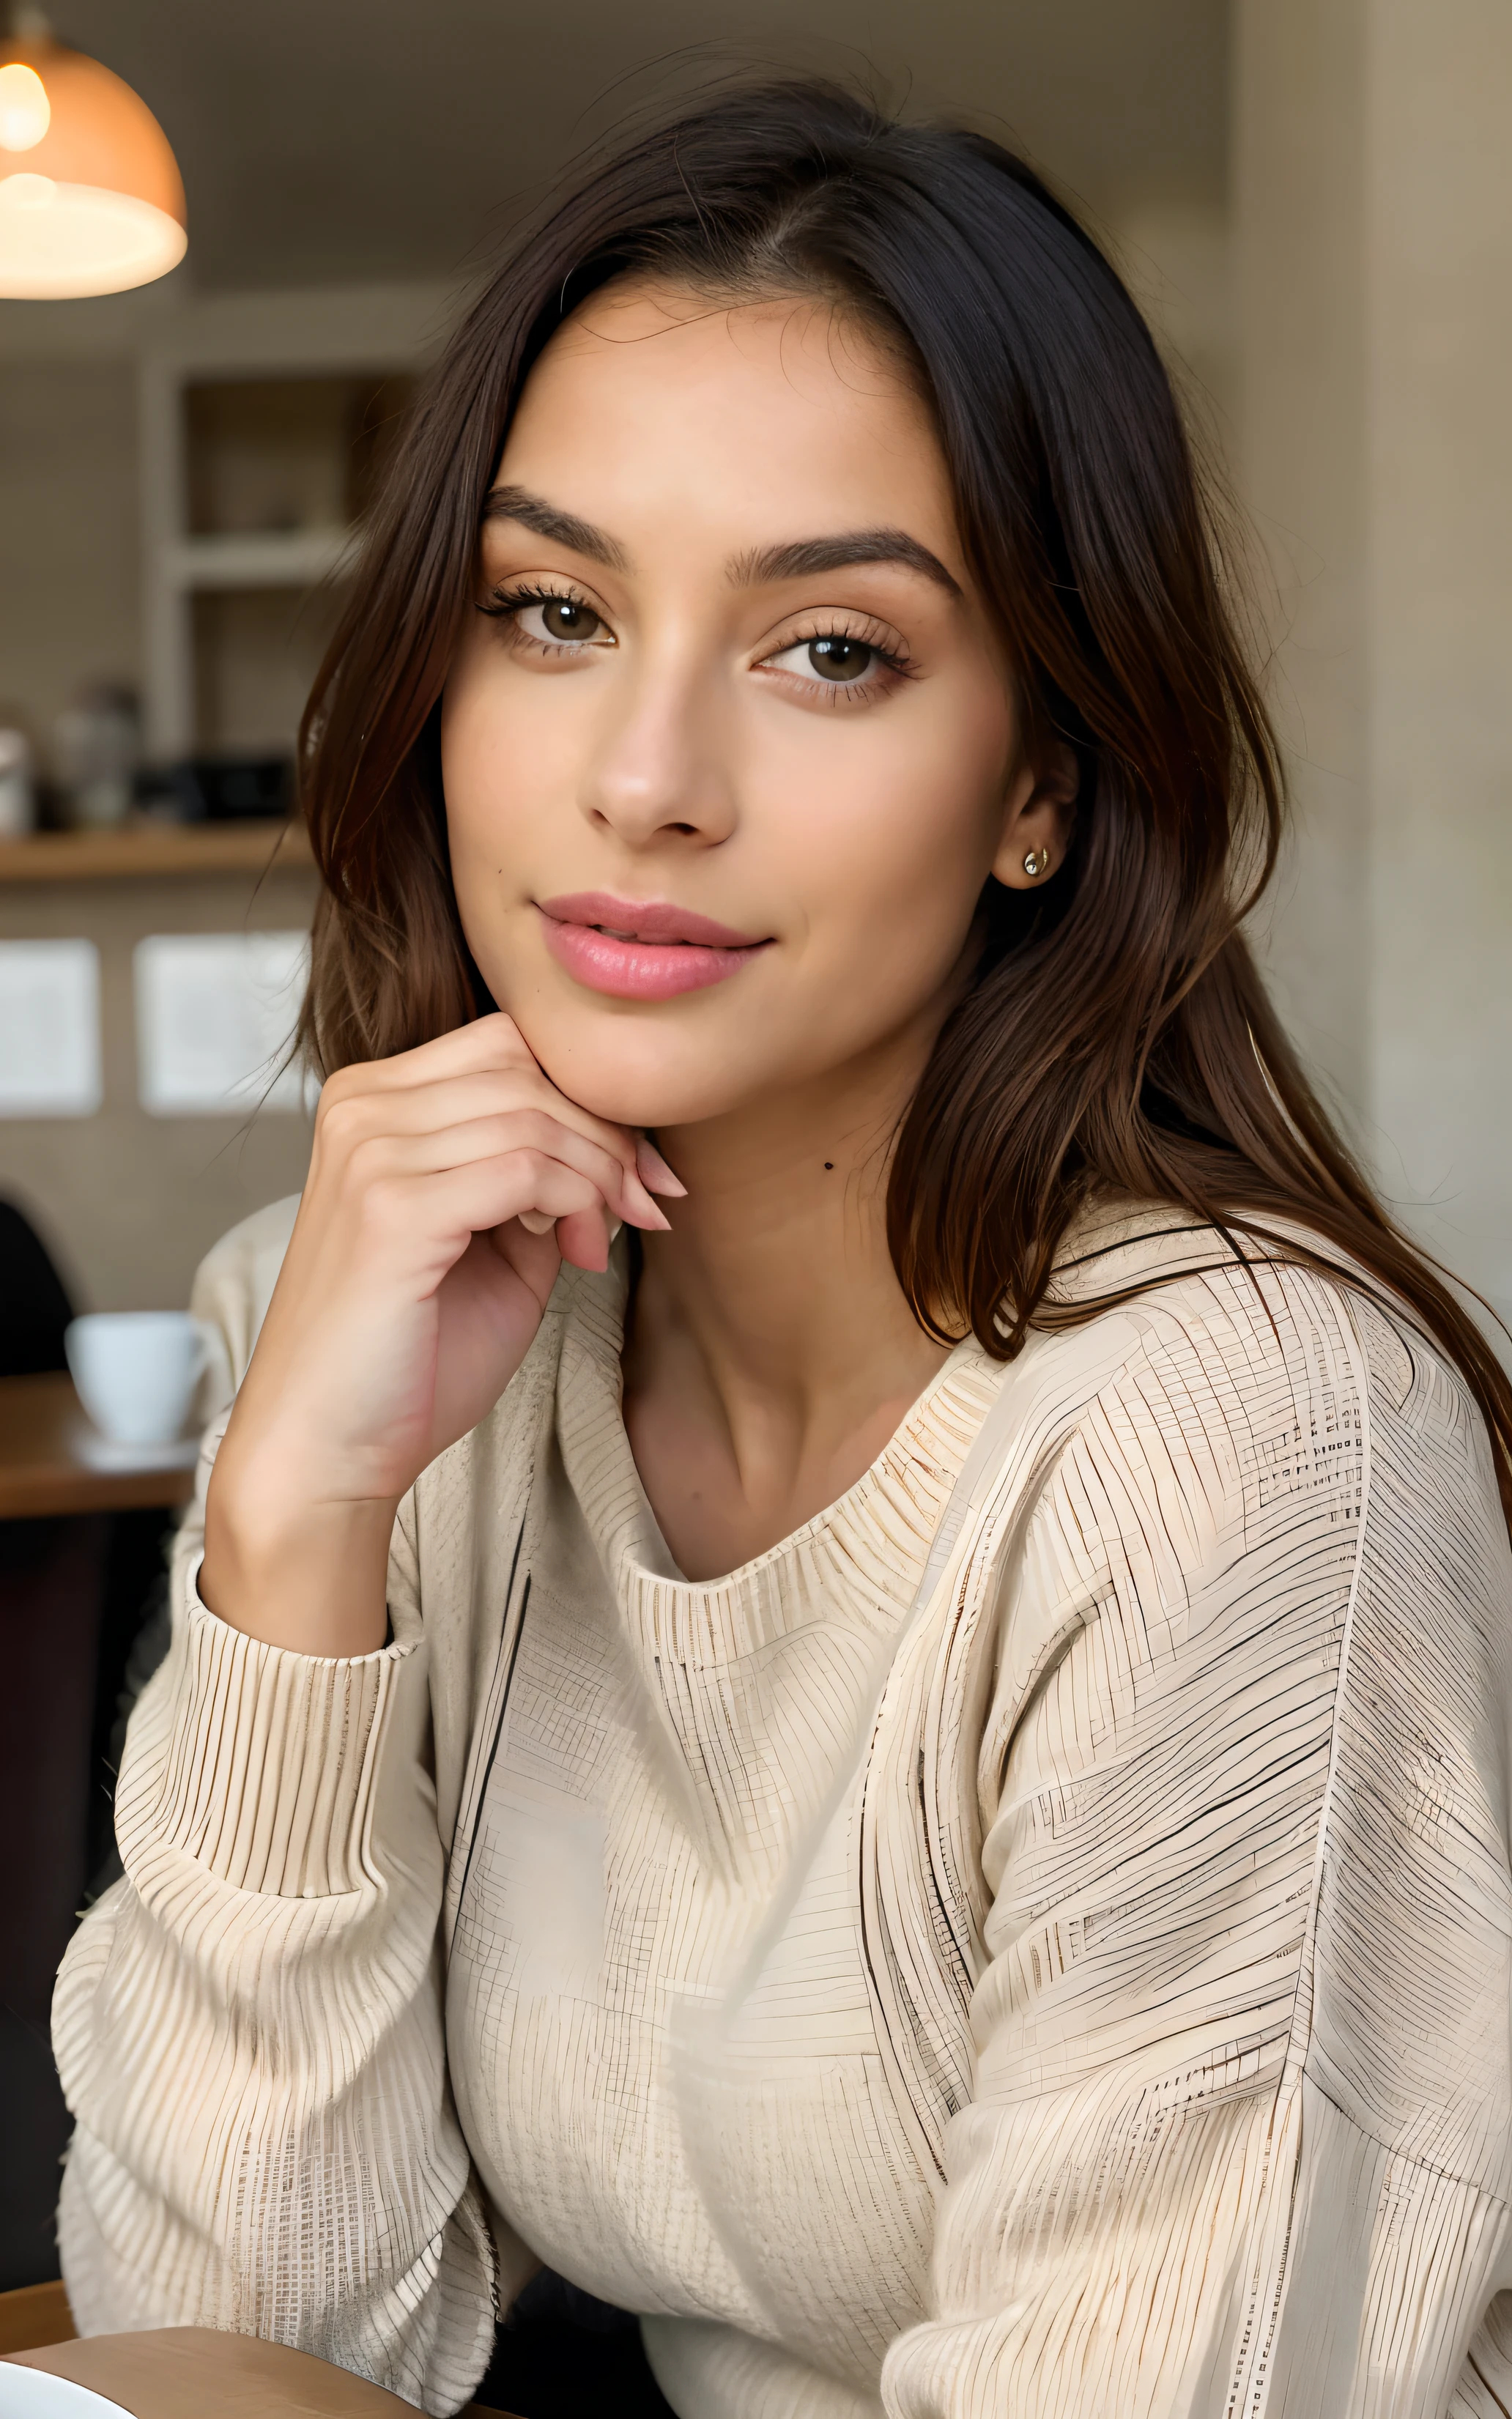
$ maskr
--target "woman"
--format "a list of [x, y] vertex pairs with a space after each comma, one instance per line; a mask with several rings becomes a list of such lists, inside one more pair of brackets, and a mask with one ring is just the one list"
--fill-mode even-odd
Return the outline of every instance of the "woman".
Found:
[[195, 2320], [278, 2335], [453, 2411], [536, 2260], [642, 2319], [653, 2370], [684, 2419], [1492, 2412], [1512, 2398], [1508, 2011], [1506, 1383], [1470, 1321], [1385, 1218], [1329, 1131], [1276, 1027], [1239, 932], [1245, 875], [1269, 871], [1278, 817], [1273, 744], [1230, 628], [1175, 405], [1146, 330], [1103, 256], [1019, 162], [973, 135], [891, 126], [842, 93], [804, 85], [722, 100], [632, 147], [548, 212], [470, 316], [417, 416], [305, 726], [304, 796], [325, 886], [305, 1032], [327, 1075], [306, 1192], [228, 1239], [201, 1277], [242, 1383], [178, 1566], [174, 1652], [134, 1720], [117, 1806], [127, 1879], [84, 1924], [59, 1984], [58, 2058], [78, 2124], [61, 2207], [67, 2280], [85, 2328]]

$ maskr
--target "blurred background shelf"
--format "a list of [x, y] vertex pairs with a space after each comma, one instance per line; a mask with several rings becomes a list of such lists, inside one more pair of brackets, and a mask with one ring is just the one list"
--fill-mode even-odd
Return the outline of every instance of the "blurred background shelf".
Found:
[[185, 590], [232, 590], [269, 587], [301, 590], [335, 576], [356, 540], [356, 531], [344, 526], [192, 535], [163, 547], [162, 568], [165, 580]]
[[253, 819], [240, 822], [201, 825], [147, 824], [92, 832], [50, 833], [0, 841], [0, 884], [262, 871], [309, 867], [312, 862], [307, 835], [299, 824]]
[[339, 312], [294, 346], [289, 336], [199, 352], [193, 345], [144, 359], [138, 393], [143, 556], [142, 698], [147, 754], [160, 763], [199, 751], [290, 749], [303, 701], [332, 633], [360, 526], [393, 447], [415, 382], [416, 358], [396, 332], [381, 354], [371, 348], [371, 331], [347, 324]]

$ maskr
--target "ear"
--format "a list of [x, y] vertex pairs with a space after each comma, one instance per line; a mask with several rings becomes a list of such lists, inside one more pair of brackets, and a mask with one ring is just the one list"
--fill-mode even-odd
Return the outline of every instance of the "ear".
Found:
[[[1005, 800], [1001, 837], [990, 871], [1003, 886], [1024, 890], [1039, 886], [1062, 865], [1068, 849], [1079, 783], [1079, 770], [1074, 752], [1062, 743], [1054, 743], [1039, 766], [1023, 765], [1014, 777]], [[1039, 870], [1031, 871], [1026, 859], [1035, 861]]]

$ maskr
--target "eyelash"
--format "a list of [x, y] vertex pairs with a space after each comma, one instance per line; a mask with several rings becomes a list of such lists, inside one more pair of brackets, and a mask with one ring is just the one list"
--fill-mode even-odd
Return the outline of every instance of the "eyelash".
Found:
[[[487, 617], [512, 622], [515, 615], [532, 606], [562, 602], [580, 606], [592, 612], [597, 612], [585, 596], [567, 586], [548, 587], [527, 584], [516, 587], [495, 589], [478, 609]], [[573, 648], [535, 639], [519, 631], [516, 626], [510, 633], [515, 641], [543, 654], [563, 654], [577, 652]]]
[[778, 677], [796, 679], [812, 697], [831, 709], [843, 709], [847, 703], [866, 701], [887, 690], [893, 684], [915, 677], [912, 660], [902, 647], [888, 647], [863, 628], [831, 624], [806, 628], [788, 637], [781, 647], [772, 651], [775, 655], [820, 640], [849, 640], [871, 650], [876, 665], [855, 683], [831, 683], [799, 674], [781, 674]]
[[[796, 674], [778, 675], [796, 680], [828, 707], [843, 707], [847, 702], [872, 698], [892, 682], [914, 677], [912, 660], [902, 648], [888, 647], [860, 628], [830, 624], [810, 627], [789, 637], [773, 655], [822, 639], [849, 639], [871, 650], [885, 677], [878, 679], [872, 672], [855, 683], [828, 683]], [[495, 589], [478, 609], [486, 616], [511, 624], [510, 642], [543, 656], [562, 656], [584, 650], [542, 639], [521, 631], [514, 617], [532, 606], [565, 602], [598, 611], [582, 593], [566, 585], [551, 587], [529, 584]]]

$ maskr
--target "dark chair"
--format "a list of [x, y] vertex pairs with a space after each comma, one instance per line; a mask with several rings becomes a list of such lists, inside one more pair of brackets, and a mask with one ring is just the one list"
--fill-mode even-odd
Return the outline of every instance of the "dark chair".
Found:
[[[137, 1513], [0, 1520], [0, 2291], [41, 2284], [58, 2275], [53, 2217], [69, 2123], [52, 2057], [49, 2020], [53, 1982], [87, 1885], [111, 1837], [111, 1811], [104, 1755], [125, 1668], [162, 1556], [164, 1514]], [[65, 1367], [64, 1332], [72, 1314], [68, 1293], [41, 1240], [20, 1210], [0, 1200], [0, 1377], [27, 1377]]]
[[515, 2419], [675, 2419], [651, 2371], [635, 2317], [593, 2297], [548, 2269], [532, 2277], [496, 2334], [494, 2357], [476, 2396], [476, 2408], [512, 2413]]
[[0, 1377], [23, 1376], [60, 1370], [66, 1366], [64, 1333], [73, 1315], [69, 1297], [44, 1245], [20, 1209], [0, 1198]]
[[[52, 1977], [69, 1934], [73, 1898], [83, 1885], [87, 1815], [87, 1751], [108, 1530], [103, 1518], [0, 1520], [0, 1643], [8, 1683], [0, 1697], [0, 2289], [34, 2285], [57, 2274], [51, 2222], [68, 2122], [52, 2059], [47, 2023]], [[72, 1314], [67, 1292], [41, 1240], [18, 1208], [0, 1200], [0, 1377], [25, 1377], [65, 1367], [64, 1331]]]

